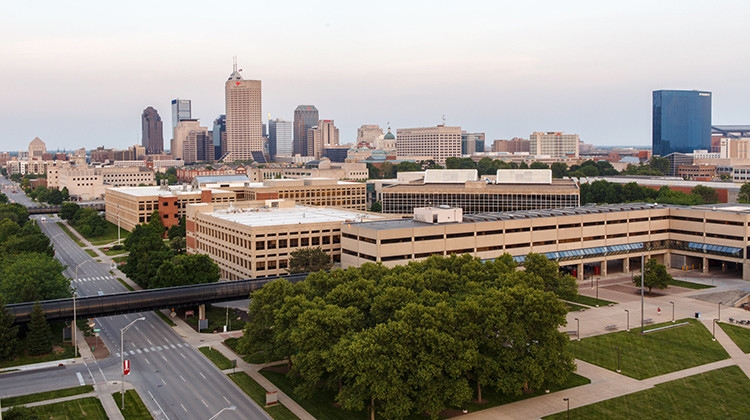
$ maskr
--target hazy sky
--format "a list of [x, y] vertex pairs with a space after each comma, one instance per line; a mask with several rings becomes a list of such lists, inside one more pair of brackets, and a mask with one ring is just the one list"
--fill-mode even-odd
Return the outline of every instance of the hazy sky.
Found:
[[2, 1], [0, 11], [0, 150], [23, 150], [36, 135], [46, 142], [49, 149], [105, 146], [121, 148], [141, 142], [141, 113], [146, 106], [155, 106], [164, 120], [166, 148], [171, 137], [171, 98], [192, 99], [193, 116], [208, 126], [224, 109], [224, 83], [231, 72], [233, 55], [238, 57], [244, 78], [263, 80], [263, 113], [290, 120], [297, 104], [316, 104], [323, 119], [334, 119], [341, 132], [341, 143], [353, 141], [360, 124], [376, 124], [398, 128], [437, 125], [445, 114], [447, 124], [486, 133], [489, 145], [492, 139], [526, 137], [533, 131], [561, 131], [578, 133], [585, 142], [603, 145], [651, 145], [651, 91], [657, 89], [696, 89], [713, 91], [713, 124], [750, 124], [750, 86], [748, 82], [750, 32], [745, 24], [750, 16], [750, 1], [634, 0], [620, 2], [598, 1], [353, 1], [202, 1], [74, 1]]

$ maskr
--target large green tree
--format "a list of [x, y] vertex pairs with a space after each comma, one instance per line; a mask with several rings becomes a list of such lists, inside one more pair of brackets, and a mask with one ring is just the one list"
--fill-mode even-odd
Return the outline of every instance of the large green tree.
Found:
[[9, 360], [14, 358], [18, 348], [18, 326], [14, 325], [15, 321], [15, 316], [10, 313], [5, 306], [4, 300], [0, 296], [0, 360]]
[[26, 339], [26, 348], [29, 355], [38, 355], [50, 353], [52, 350], [51, 331], [40, 303], [37, 301], [33, 307], [29, 324], [29, 330]]
[[750, 203], [750, 183], [745, 182], [740, 188], [737, 199], [738, 199], [738, 202], [743, 203]]
[[550, 260], [541, 254], [531, 253], [526, 256], [524, 262], [524, 266], [526, 273], [532, 274], [537, 278], [529, 280], [535, 282], [539, 282], [539, 287], [546, 291], [551, 291], [555, 293], [562, 299], [569, 299], [574, 298], [577, 294], [577, 280], [572, 276], [560, 271], [559, 265], [556, 261]]
[[202, 254], [191, 254], [187, 255], [177, 255], [170, 259], [163, 262], [158, 268], [155, 276], [149, 284], [149, 288], [158, 288], [196, 284], [217, 282], [220, 276], [218, 266], [212, 261], [208, 255]]
[[[673, 280], [672, 276], [666, 271], [666, 267], [663, 265], [658, 263], [656, 259], [648, 259], [645, 265], [644, 287], [648, 288], [649, 294], [651, 294], [653, 288], [661, 290], [666, 289]], [[641, 275], [633, 277], [633, 282], [637, 287], [641, 287]]]
[[22, 253], [22, 254], [6, 256], [0, 265], [0, 272], [3, 276], [0, 280], [0, 293], [7, 303], [15, 303], [64, 298], [71, 297], [70, 279], [66, 278], [62, 273], [65, 267], [49, 255], [37, 253]]
[[331, 256], [327, 254], [319, 247], [313, 248], [301, 248], [291, 252], [287, 271], [292, 274], [301, 273], [316, 272], [322, 270], [329, 270], [332, 266]]

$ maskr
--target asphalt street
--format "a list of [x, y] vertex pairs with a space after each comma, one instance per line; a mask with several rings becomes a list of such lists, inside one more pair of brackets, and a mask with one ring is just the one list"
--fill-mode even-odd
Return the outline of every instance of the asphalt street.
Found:
[[[95, 318], [95, 327], [111, 353], [110, 357], [93, 363], [83, 363], [41, 371], [17, 372], [0, 376], [0, 395], [5, 397], [102, 382], [120, 380], [120, 330], [135, 319], [145, 317], [143, 321], [136, 322], [125, 334], [125, 358], [130, 360], [131, 373], [125, 380], [133, 384], [155, 419], [208, 419], [223, 408], [234, 405], [237, 411], [223, 411], [220, 419], [267, 419], [271, 418], [211, 362], [188, 344], [153, 312]], [[65, 275], [72, 279], [79, 296], [87, 296], [128, 291], [111, 273], [109, 265], [96, 262], [58, 226], [56, 217], [48, 216], [42, 221], [42, 216], [35, 216], [43, 232], [53, 241], [57, 259], [66, 266]]]

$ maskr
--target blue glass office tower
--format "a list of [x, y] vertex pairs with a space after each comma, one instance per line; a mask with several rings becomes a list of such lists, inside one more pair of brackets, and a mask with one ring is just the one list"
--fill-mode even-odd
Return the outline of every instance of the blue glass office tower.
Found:
[[654, 155], [665, 156], [673, 152], [690, 153], [699, 149], [711, 150], [711, 92], [696, 91], [659, 90], [653, 92], [653, 129], [652, 146]]

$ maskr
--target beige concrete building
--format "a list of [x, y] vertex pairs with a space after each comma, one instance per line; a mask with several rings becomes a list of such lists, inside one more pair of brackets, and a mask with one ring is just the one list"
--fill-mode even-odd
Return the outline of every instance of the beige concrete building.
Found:
[[39, 160], [12, 160], [7, 163], [7, 170], [10, 175], [18, 173], [22, 175], [31, 174], [45, 174], [46, 170], [47, 162]]
[[149, 222], [154, 211], [158, 210], [164, 226], [168, 227], [178, 223], [180, 218], [185, 215], [185, 210], [188, 204], [221, 202], [228, 203], [236, 200], [236, 195], [233, 191], [207, 188], [197, 189], [187, 185], [179, 186], [165, 186], [131, 187], [112, 187], [106, 189], [105, 200], [106, 219], [115, 224], [120, 224], [121, 228], [129, 231], [139, 224]]
[[36, 137], [30, 142], [28, 149], [28, 160], [42, 160], [43, 153], [46, 153], [46, 144], [42, 140]]
[[318, 125], [310, 128], [307, 132], [307, 155], [315, 157], [315, 159], [319, 159], [322, 157], [323, 149], [329, 146], [335, 146], [339, 144], [339, 129], [334, 124], [334, 120], [319, 120]]
[[67, 188], [71, 199], [76, 200], [92, 200], [101, 198], [104, 193], [103, 177], [101, 171], [93, 167], [75, 168], [61, 168], [58, 173], [58, 188]]
[[78, 167], [70, 165], [48, 165], [49, 170], [48, 177], [48, 188], [56, 188], [60, 189], [67, 188], [72, 199], [79, 200], [97, 200], [102, 198], [107, 187], [135, 186], [144, 185], [155, 185], [155, 175], [153, 170], [145, 167]]
[[244, 80], [238, 71], [235, 62], [232, 74], [225, 84], [227, 149], [228, 156], [223, 159], [227, 161], [257, 159], [253, 157], [253, 152], [262, 154], [264, 146], [262, 126], [261, 80]]
[[529, 154], [535, 156], [549, 156], [555, 158], [560, 158], [571, 157], [577, 159], [579, 158], [579, 136], [576, 134], [564, 134], [560, 132], [535, 132], [530, 135], [529, 144]]
[[448, 157], [461, 157], [461, 127], [447, 127], [443, 125], [439, 125], [435, 127], [412, 128], [404, 129], [397, 129], [396, 142], [396, 149], [398, 157], [429, 156], [437, 163], [443, 165]]
[[222, 279], [233, 280], [286, 274], [291, 252], [303, 248], [319, 247], [333, 258], [333, 262], [339, 262], [341, 254], [340, 235], [342, 224], [382, 219], [382, 215], [338, 209], [318, 207], [295, 206], [292, 201], [278, 200], [225, 204], [203, 204], [189, 205], [187, 209], [187, 253], [208, 254], [219, 266]]
[[408, 219], [342, 224], [342, 267], [358, 266], [366, 262], [380, 262], [390, 267], [426, 258], [433, 255], [468, 254], [484, 259], [493, 259], [508, 252], [519, 263], [530, 252], [539, 253], [555, 261], [580, 279], [586, 274], [599, 275], [620, 271], [627, 273], [639, 269], [641, 257], [652, 258], [668, 266], [698, 268], [704, 272], [733, 270], [750, 281], [750, 266], [746, 252], [750, 243], [750, 205], [712, 205], [688, 207], [652, 204], [633, 203], [617, 205], [591, 206], [561, 209], [462, 215], [451, 214], [455, 221], [441, 222], [441, 214], [454, 209], [432, 208], [421, 210], [430, 214], [420, 216], [420, 220]]
[[373, 146], [375, 145], [375, 141], [384, 134], [382, 129], [377, 125], [363, 125], [357, 129], [357, 144], [362, 143], [367, 143]]

